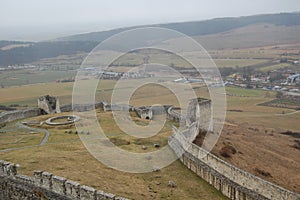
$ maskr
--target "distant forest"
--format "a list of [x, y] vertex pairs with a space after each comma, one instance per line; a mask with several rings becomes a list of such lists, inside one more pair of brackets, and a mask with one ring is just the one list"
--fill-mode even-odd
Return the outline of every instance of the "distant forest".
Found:
[[70, 55], [75, 54], [81, 52], [88, 52], [92, 50], [99, 42], [77, 41], [62, 41], [58, 42], [43, 42], [33, 43], [28, 46], [24, 47], [19, 47], [7, 50], [0, 50], [0, 65], [4, 66], [20, 64], [28, 63], [39, 60], [43, 58], [47, 58], [54, 57], [61, 55]]

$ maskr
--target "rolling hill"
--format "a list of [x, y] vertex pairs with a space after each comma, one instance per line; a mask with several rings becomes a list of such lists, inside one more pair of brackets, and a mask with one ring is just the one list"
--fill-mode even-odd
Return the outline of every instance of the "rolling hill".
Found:
[[183, 33], [189, 36], [194, 36], [215, 34], [239, 28], [255, 24], [262, 24], [260, 23], [271, 24], [277, 26], [291, 26], [300, 25], [300, 12], [298, 13], [288, 13], [272, 14], [249, 16], [244, 17], [228, 18], [220, 18], [202, 21], [176, 23], [160, 24], [124, 28], [111, 30], [110, 31], [96, 32], [84, 34], [75, 35], [66, 37], [58, 38], [57, 41], [95, 41], [100, 42], [112, 35], [120, 32], [134, 28], [138, 28], [150, 26], [153, 27], [158, 27], [172, 29]]
[[[159, 27], [172, 29], [181, 32], [198, 40], [206, 49], [238, 48], [293, 43], [300, 43], [300, 12], [290, 13], [270, 14], [230, 18], [220, 18], [202, 21], [174, 23], [149, 25], [152, 27]], [[22, 45], [18, 42], [12, 41], [0, 41], [0, 66], [29, 63], [45, 58], [50, 58], [62, 55], [72, 55], [78, 53], [90, 52], [98, 43], [113, 35], [129, 29], [145, 27], [148, 26], [137, 26], [117, 29], [106, 31], [75, 35], [59, 38], [52, 41], [45, 41], [33, 43], [29, 43], [29, 45]], [[9, 48], [5, 48], [6, 45], [19, 44]]]

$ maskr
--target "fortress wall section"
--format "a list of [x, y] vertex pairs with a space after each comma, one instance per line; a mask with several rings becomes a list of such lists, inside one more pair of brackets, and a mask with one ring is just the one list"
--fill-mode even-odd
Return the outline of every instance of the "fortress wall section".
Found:
[[18, 199], [27, 200], [54, 199], [61, 200], [126, 200], [126, 198], [116, 196], [116, 195], [92, 188], [67, 179], [65, 178], [54, 175], [48, 172], [38, 171], [34, 171], [33, 177], [30, 177], [22, 175], [17, 172], [18, 165], [4, 161], [0, 160], [0, 199], [20, 200]]
[[17, 120], [26, 118], [33, 117], [37, 116], [41, 114], [41, 110], [38, 108], [28, 108], [30, 109], [21, 110], [9, 111], [0, 113], [0, 124], [3, 124]]
[[168, 144], [174, 151], [178, 155], [181, 162], [200, 177], [218, 190], [223, 194], [231, 199], [238, 200], [264, 200], [268, 199], [273, 200], [300, 200], [300, 195], [285, 189], [272, 183], [262, 179], [238, 168], [226, 162], [196, 145], [188, 142], [184, 140], [185, 136], [178, 130], [174, 129], [174, 134], [169, 139]]

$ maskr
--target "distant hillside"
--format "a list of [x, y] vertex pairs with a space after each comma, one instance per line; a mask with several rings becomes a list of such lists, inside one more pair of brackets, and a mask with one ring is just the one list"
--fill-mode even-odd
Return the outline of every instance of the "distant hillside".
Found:
[[55, 57], [61, 55], [70, 55], [75, 54], [81, 52], [88, 52], [92, 50], [98, 43], [97, 42], [77, 41], [62, 41], [58, 42], [44, 42], [32, 43], [28, 46], [23, 46], [5, 50], [0, 50], [0, 66], [4, 66], [11, 65], [28, 63], [36, 61], [44, 58], [48, 58]]
[[215, 34], [200, 36], [193, 36], [204, 48], [209, 49], [234, 49], [243, 48], [258, 47], [275, 45], [286, 44], [300, 43], [300, 25], [293, 26], [289, 26], [266, 24], [254, 24], [247, 26]]
[[[290, 13], [271, 14], [232, 18], [221, 18], [203, 21], [161, 24], [151, 25], [149, 26], [167, 28], [179, 31], [193, 37], [202, 43], [205, 48], [212, 49], [249, 47], [256, 46], [300, 42], [300, 12]], [[49, 58], [61, 55], [71, 55], [80, 52], [89, 52], [100, 42], [117, 33], [134, 28], [143, 27], [147, 26], [140, 26], [136, 27], [132, 27], [116, 29], [108, 31], [96, 32], [59, 38], [53, 41], [30, 43], [26, 42], [26, 46], [23, 42], [7, 41], [0, 41], [0, 66], [29, 63], [45, 58]], [[138, 41], [144, 38], [137, 38]]]
[[15, 45], [21, 45], [31, 43], [29, 42], [14, 41], [11, 41], [1, 40], [0, 43], [0, 49], [2, 49], [4, 47]]
[[[288, 13], [272, 14], [249, 16], [245, 17], [229, 18], [219, 18], [210, 20], [190, 22], [173, 23], [163, 24], [149, 25], [155, 27], [159, 27], [172, 29], [183, 33], [189, 36], [194, 36], [214, 34], [219, 33], [238, 28], [246, 26], [253, 24], [259, 24], [263, 23], [268, 24], [272, 24], [278, 26], [289, 26], [300, 25], [300, 13]], [[139, 26], [135, 27], [124, 28], [111, 30], [110, 31], [96, 32], [84, 34], [70, 36], [56, 39], [59, 41], [95, 41], [99, 42], [102, 41], [110, 36], [120, 32], [134, 28], [147, 27], [145, 26]]]

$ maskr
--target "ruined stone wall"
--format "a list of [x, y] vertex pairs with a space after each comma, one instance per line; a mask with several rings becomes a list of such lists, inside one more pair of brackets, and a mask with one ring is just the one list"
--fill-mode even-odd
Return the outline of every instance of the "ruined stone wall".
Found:
[[125, 104], [110, 104], [106, 102], [101, 102], [101, 104], [103, 111], [107, 112], [108, 111], [133, 111], [134, 109], [131, 105]]
[[144, 106], [140, 107], [134, 109], [136, 113], [140, 118], [145, 119], [151, 119], [149, 120], [153, 119], [153, 113], [151, 107], [147, 107]]
[[0, 199], [20, 200], [18, 199], [27, 200], [54, 199], [59, 200], [101, 200], [127, 200], [122, 197], [117, 197], [116, 195], [108, 193], [86, 186], [80, 184], [62, 177], [56, 176], [50, 173], [46, 172], [39, 171], [35, 171], [33, 177], [30, 177], [18, 174], [17, 171], [18, 165], [3, 161], [0, 160]]
[[199, 98], [195, 98], [197, 99], [191, 99], [187, 110], [186, 119], [186, 125], [189, 126], [193, 123], [195, 123], [196, 122], [199, 129], [208, 131], [207, 130], [209, 129], [209, 125], [211, 120], [211, 101], [207, 99]]
[[61, 112], [68, 112], [75, 111], [79, 112], [90, 111], [98, 108], [102, 106], [102, 102], [98, 102], [94, 104], [74, 104], [76, 105], [68, 104], [64, 105], [60, 107]]
[[180, 158], [181, 162], [191, 170], [218, 190], [223, 194], [231, 199], [238, 200], [263, 200], [267, 199], [274, 200], [300, 200], [300, 195], [287, 190], [281, 187], [257, 177], [234, 166], [226, 162], [196, 145], [186, 141], [183, 133], [174, 128], [174, 134], [169, 139], [168, 144]]
[[186, 121], [185, 117], [183, 116], [179, 113], [175, 111], [174, 110], [173, 106], [172, 106], [168, 108], [167, 111], [167, 115], [168, 119], [172, 120], [176, 122], [182, 122], [182, 123]]
[[39, 107], [42, 111], [43, 112], [47, 114], [60, 113], [60, 106], [59, 101], [57, 97], [52, 97], [54, 96], [45, 95], [47, 96], [42, 96], [38, 98], [38, 109]]
[[9, 122], [20, 119], [31, 117], [37, 116], [41, 114], [41, 110], [38, 108], [31, 108], [29, 109], [21, 110], [9, 111], [0, 113], [0, 124], [8, 123]]
[[201, 130], [208, 131], [211, 120], [211, 101], [207, 99], [199, 98], [195, 98], [197, 99], [191, 99], [189, 103], [186, 115], [184, 116], [173, 108], [173, 106], [169, 106], [167, 110], [167, 115], [169, 119], [182, 124], [185, 126], [190, 127], [193, 123], [193, 127], [197, 129], [192, 131], [192, 135], [195, 135], [195, 130], [197, 133]]
[[228, 163], [206, 151], [202, 148], [192, 143], [199, 132], [199, 130], [209, 130], [209, 126], [211, 119], [211, 101], [206, 99], [198, 98], [190, 101], [186, 117], [186, 129], [181, 131], [180, 131], [173, 127], [173, 134], [169, 139], [169, 144], [178, 156], [180, 156], [180, 160], [190, 169], [213, 186], [220, 191], [226, 196], [232, 199], [260, 199], [300, 200], [300, 195], [287, 190], [274, 184], [264, 180], [240, 169]]
[[[33, 117], [41, 115], [42, 113], [40, 108], [31, 108], [22, 110], [7, 111], [0, 113], [0, 125], [6, 123], [21, 119]], [[93, 110], [102, 106], [102, 102], [98, 102], [94, 104], [79, 105], [75, 105], [69, 104], [61, 106], [60, 111], [65, 112], [76, 111], [80, 112]]]

